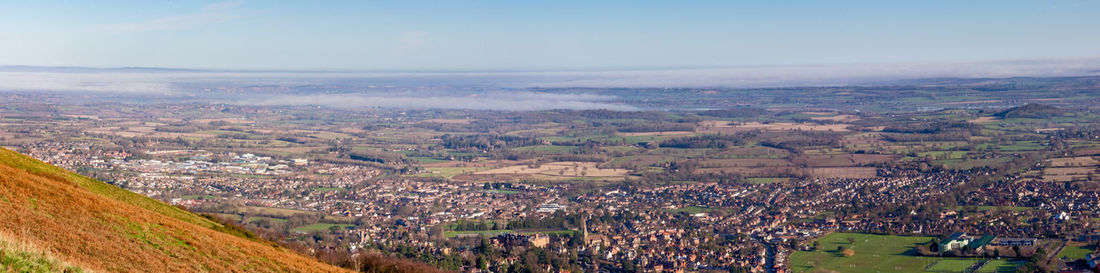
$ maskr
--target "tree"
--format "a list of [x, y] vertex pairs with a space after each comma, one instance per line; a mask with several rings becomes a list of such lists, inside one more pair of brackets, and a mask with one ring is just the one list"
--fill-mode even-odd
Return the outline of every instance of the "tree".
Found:
[[855, 252], [851, 249], [845, 249], [842, 251], [842, 255], [846, 257], [850, 257], [855, 255]]
[[484, 255], [479, 255], [477, 258], [477, 267], [482, 270], [488, 270], [488, 263]]

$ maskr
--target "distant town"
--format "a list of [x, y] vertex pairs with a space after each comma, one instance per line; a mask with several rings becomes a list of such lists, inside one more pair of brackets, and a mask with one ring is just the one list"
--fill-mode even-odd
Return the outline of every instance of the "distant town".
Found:
[[[356, 109], [310, 106], [258, 106], [175, 102], [79, 104], [64, 95], [8, 93], [0, 117], [0, 144], [48, 163], [235, 225], [332, 264], [346, 264], [359, 254], [379, 253], [463, 272], [849, 272], [845, 268], [863, 268], [865, 272], [1081, 272], [1097, 269], [1100, 234], [1100, 117], [1097, 94], [1080, 91], [1093, 77], [1035, 83], [1040, 88], [1075, 94], [1079, 99], [1022, 88], [986, 92], [967, 83], [965, 96], [946, 98], [943, 93], [959, 94], [961, 87], [891, 86], [891, 92], [876, 92], [874, 88], [815, 88], [808, 92], [821, 96], [785, 96], [785, 88], [750, 97], [744, 90], [679, 89], [665, 92], [714, 97], [679, 104], [671, 97], [644, 99], [648, 90], [581, 90], [617, 96], [619, 102], [645, 107], [697, 105], [720, 110], [630, 111], [587, 110], [507, 111], [412, 109]], [[1004, 87], [994, 80], [980, 84]], [[545, 89], [549, 93], [578, 91]]]

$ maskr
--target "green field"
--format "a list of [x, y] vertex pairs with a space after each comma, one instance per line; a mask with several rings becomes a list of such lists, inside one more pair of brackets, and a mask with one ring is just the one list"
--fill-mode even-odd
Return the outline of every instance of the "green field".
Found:
[[1025, 262], [1021, 260], [1008, 261], [1010, 260], [996, 259], [998, 260], [991, 260], [984, 265], [979, 269], [975, 272], [984, 273], [1009, 273], [1016, 272], [1017, 267]]
[[263, 220], [269, 220], [275, 222], [284, 223], [288, 221], [285, 219], [269, 217], [257, 216], [253, 216], [248, 219], [249, 222], [255, 222]]
[[[1007, 206], [977, 206], [972, 208], [980, 211], [989, 211], [997, 209], [1002, 209], [1019, 212], [1032, 210], [1035, 208], [1029, 207]], [[955, 206], [950, 207], [946, 207], [946, 209], [958, 211], [963, 211], [970, 210], [971, 208], [965, 207]]]
[[687, 206], [689, 207], [684, 207], [673, 210], [676, 212], [685, 212], [689, 214], [707, 213], [712, 211], [714, 210], [713, 208], [709, 208], [696, 206]]
[[[933, 237], [901, 236], [879, 235], [855, 233], [833, 233], [817, 240], [821, 245], [821, 250], [815, 251], [798, 251], [792, 254], [789, 259], [792, 272], [809, 272], [824, 271], [866, 273], [891, 272], [938, 272], [924, 270], [931, 265], [940, 262], [935, 269], [948, 270], [943, 272], [960, 272], [968, 266], [979, 260], [973, 259], [922, 257], [913, 255], [915, 246], [929, 242]], [[838, 246], [844, 246], [853, 250], [856, 254], [851, 257], [844, 257], [836, 251]], [[849, 243], [848, 238], [854, 239], [854, 243]]]
[[445, 231], [444, 234], [445, 237], [455, 237], [459, 235], [466, 234], [472, 234], [485, 235], [490, 237], [495, 236], [500, 234], [513, 233], [513, 230], [479, 230], [475, 231]]
[[551, 230], [529, 229], [524, 230], [488, 230], [466, 231], [444, 231], [444, 237], [454, 237], [465, 234], [471, 234], [484, 235], [490, 237], [502, 234], [514, 233], [515, 234], [524, 234], [528, 235], [533, 234], [542, 234], [563, 236], [570, 235], [578, 231], [570, 230]]
[[748, 178], [744, 179], [749, 183], [754, 184], [766, 184], [778, 182], [785, 182], [791, 180], [788, 178], [778, 178], [758, 177], [754, 177], [752, 178]]
[[942, 260], [933, 265], [929, 267], [926, 271], [931, 272], [962, 272], [974, 265], [976, 263], [980, 261], [976, 259], [963, 260]]
[[186, 196], [181, 196], [180, 199], [189, 200], [198, 200], [213, 199], [217, 198], [217, 197], [209, 195], [184, 195]]
[[1068, 245], [1059, 252], [1057, 256], [1060, 258], [1067, 258], [1072, 260], [1079, 259], [1084, 259], [1085, 255], [1095, 252], [1092, 248], [1087, 246], [1078, 246]]
[[343, 228], [353, 227], [355, 225], [347, 224], [338, 224], [316, 223], [318, 224], [313, 224], [297, 227], [290, 230], [296, 232], [309, 232], [327, 230], [331, 227], [335, 226]]
[[338, 191], [342, 192], [346, 192], [348, 190], [344, 188], [324, 187], [316, 187], [318, 188], [313, 188], [314, 191], [319, 192]]
[[279, 218], [284, 218], [289, 217], [293, 215], [300, 214], [315, 214], [316, 212], [283, 208], [266, 207], [252, 206], [244, 206], [236, 209], [237, 214], [247, 214], [269, 216]]
[[449, 179], [456, 175], [461, 174], [465, 172], [473, 172], [485, 170], [490, 168], [478, 167], [431, 167], [426, 169], [431, 173], [416, 175], [419, 176], [435, 176], [444, 177]]
[[427, 157], [407, 157], [410, 159], [418, 161], [423, 164], [438, 163], [443, 162], [447, 162], [450, 160], [435, 159], [437, 158]]

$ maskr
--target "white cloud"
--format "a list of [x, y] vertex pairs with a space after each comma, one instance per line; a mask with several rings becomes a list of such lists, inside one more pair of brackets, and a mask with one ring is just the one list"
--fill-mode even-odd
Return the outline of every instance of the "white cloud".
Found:
[[156, 31], [184, 30], [206, 25], [224, 22], [243, 17], [245, 16], [237, 11], [237, 8], [243, 4], [243, 1], [237, 0], [210, 4], [195, 13], [162, 17], [147, 21], [141, 22], [95, 25], [89, 29], [92, 33], [109, 34], [115, 34]]

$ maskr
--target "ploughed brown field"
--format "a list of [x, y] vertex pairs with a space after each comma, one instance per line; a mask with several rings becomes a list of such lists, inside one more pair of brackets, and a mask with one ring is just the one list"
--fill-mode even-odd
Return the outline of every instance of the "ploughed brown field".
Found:
[[60, 169], [6, 149], [0, 149], [0, 233], [1, 237], [36, 246], [49, 255], [72, 265], [98, 272], [341, 272], [345, 270], [305, 257], [266, 241], [242, 237], [218, 230], [230, 230], [218, 223], [152, 199]]

